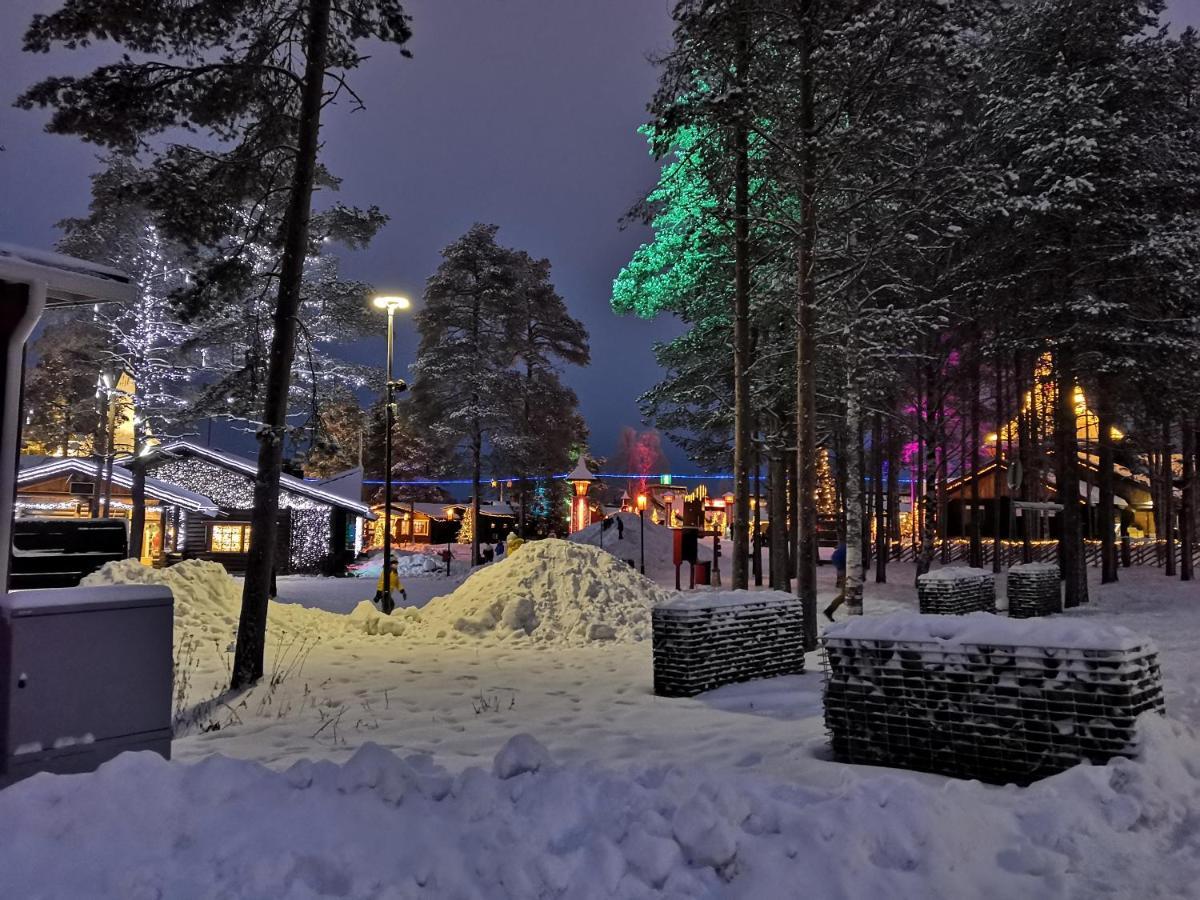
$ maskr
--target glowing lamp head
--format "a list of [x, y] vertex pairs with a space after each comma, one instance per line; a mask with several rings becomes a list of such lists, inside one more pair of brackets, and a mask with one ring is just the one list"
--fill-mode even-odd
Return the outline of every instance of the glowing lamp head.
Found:
[[390, 312], [409, 309], [411, 305], [409, 299], [405, 297], [397, 295], [376, 295], [371, 301], [376, 308]]
[[647, 504], [647, 496], [643, 493], [638, 493], [636, 502], [638, 510], [643, 512], [646, 508]]

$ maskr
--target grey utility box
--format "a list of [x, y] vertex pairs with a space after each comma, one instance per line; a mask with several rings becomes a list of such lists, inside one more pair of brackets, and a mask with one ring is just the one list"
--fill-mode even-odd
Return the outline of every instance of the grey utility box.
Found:
[[65, 773], [89, 771], [125, 750], [151, 750], [170, 758], [171, 732], [173, 599], [170, 590], [162, 586], [121, 585], [35, 590], [0, 595], [0, 787], [40, 771]]

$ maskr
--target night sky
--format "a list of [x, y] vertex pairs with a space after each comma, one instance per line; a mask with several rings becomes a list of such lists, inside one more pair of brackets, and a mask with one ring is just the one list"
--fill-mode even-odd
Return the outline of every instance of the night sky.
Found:
[[[326, 117], [324, 162], [343, 179], [342, 202], [380, 206], [392, 219], [369, 250], [345, 256], [344, 273], [417, 299], [440, 251], [477, 220], [500, 225], [500, 241], [552, 260], [556, 285], [591, 333], [593, 363], [588, 370], [567, 372], [592, 431], [591, 448], [598, 456], [612, 453], [620, 426], [641, 424], [635, 398], [659, 379], [651, 344], [677, 332], [677, 323], [616, 318], [608, 307], [612, 278], [649, 233], [638, 225], [621, 231], [618, 220], [655, 180], [658, 169], [637, 132], [657, 77], [647, 57], [670, 46], [670, 0], [408, 0], [414, 20], [413, 59], [404, 61], [390, 48], [381, 48], [352, 81], [368, 105], [365, 111], [336, 110]], [[58, 238], [54, 222], [84, 212], [97, 150], [72, 138], [42, 133], [44, 115], [16, 110], [9, 103], [23, 88], [44, 75], [84, 71], [112, 54], [93, 51], [36, 56], [20, 53], [20, 35], [33, 12], [55, 9], [54, 0], [4, 0], [5, 27], [0, 30], [0, 146], [0, 241], [50, 248]], [[1175, 0], [1170, 15], [1177, 24], [1200, 24], [1200, 0]], [[347, 355], [367, 361], [382, 360], [383, 339], [349, 347]], [[416, 342], [411, 328], [401, 325], [397, 359], [411, 360]], [[665, 445], [676, 472], [693, 470], [676, 448]]]

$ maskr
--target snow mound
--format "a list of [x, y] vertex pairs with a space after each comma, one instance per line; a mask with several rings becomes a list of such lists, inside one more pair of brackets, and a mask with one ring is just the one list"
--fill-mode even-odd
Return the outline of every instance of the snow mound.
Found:
[[[0, 856], [5, 896], [105, 900], [152, 897], [450, 897], [789, 898], [799, 896], [853, 900], [985, 897], [989, 898], [1193, 897], [1200, 877], [1200, 831], [1194, 821], [1200, 798], [1200, 739], [1187, 727], [1151, 714], [1142, 718], [1142, 755], [1101, 766], [1081, 765], [1026, 788], [917, 777], [887, 770], [843, 768], [830, 784], [791, 785], [761, 776], [667, 767], [611, 773], [592, 766], [552, 765], [544, 748], [526, 735], [517, 735], [496, 755], [490, 772], [477, 766], [453, 774], [422, 755], [403, 756], [366, 742], [344, 763], [302, 760], [281, 773], [249, 761], [214, 756], [194, 765], [172, 764], [151, 753], [127, 753], [87, 775], [33, 777], [0, 792], [0, 820], [6, 824]], [[64, 859], [86, 860], [88, 865], [62, 865]]]
[[482, 638], [527, 637], [540, 643], [579, 644], [603, 640], [634, 641], [646, 639], [650, 632], [650, 610], [666, 593], [626, 564], [593, 547], [553, 538], [524, 544], [520, 552], [477, 571], [451, 594], [433, 599], [422, 611], [421, 618], [424, 628]]
[[[607, 530], [602, 530], [602, 523], [595, 523], [571, 535], [568, 540], [574, 543], [598, 547], [622, 560], [632, 560], [636, 566], [641, 562], [641, 517], [635, 513], [618, 513], [609, 517], [611, 523]], [[645, 558], [647, 571], [653, 573], [663, 573], [674, 570], [674, 530], [662, 525], [654, 524], [648, 517], [645, 521]], [[712, 538], [701, 539], [698, 553], [700, 561], [711, 560]], [[616, 526], [619, 518], [623, 532]]]
[[149, 567], [132, 558], [108, 563], [82, 580], [81, 585], [145, 584], [167, 586], [174, 596], [174, 617], [176, 633], [185, 632], [216, 637], [231, 637], [237, 628], [241, 604], [241, 587], [219, 563], [190, 559], [166, 568]]
[[825, 628], [823, 634], [826, 638], [921, 642], [948, 645], [978, 644], [1075, 649], [1110, 650], [1154, 649], [1150, 639], [1122, 626], [1104, 624], [1071, 617], [1012, 619], [983, 612], [976, 612], [966, 615], [930, 615], [911, 613], [895, 613], [881, 616], [853, 617]]
[[[420, 577], [445, 573], [445, 563], [431, 553], [398, 551], [393, 556], [397, 563], [397, 572], [402, 579], [406, 577]], [[378, 579], [382, 571], [383, 561], [383, 553], [377, 553], [365, 562], [349, 566], [356, 577]]]
[[[174, 599], [174, 629], [176, 644], [185, 636], [204, 641], [215, 641], [222, 644], [235, 638], [241, 611], [242, 587], [219, 563], [190, 559], [166, 568], [148, 567], [135, 560], [127, 559], [108, 563], [82, 580], [81, 585], [146, 584], [166, 586], [171, 589]], [[268, 636], [294, 638], [316, 641], [345, 636], [348, 631], [369, 634], [403, 634], [403, 623], [397, 622], [398, 628], [377, 623], [368, 616], [356, 613], [347, 616], [287, 603], [271, 601], [268, 607]]]

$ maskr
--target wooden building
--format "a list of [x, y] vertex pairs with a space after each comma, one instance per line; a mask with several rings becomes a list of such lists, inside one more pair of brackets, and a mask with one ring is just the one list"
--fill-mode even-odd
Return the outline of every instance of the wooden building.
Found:
[[[174, 540], [166, 550], [167, 560], [198, 558], [220, 562], [233, 573], [245, 570], [250, 541], [255, 462], [236, 455], [179, 440], [156, 448], [145, 460], [148, 474], [164, 484], [175, 485], [211, 498], [219, 510], [219, 518], [211, 519], [180, 511], [178, 524], [171, 529]], [[356, 483], [345, 473], [322, 482], [310, 482], [283, 474], [280, 479], [280, 506], [276, 557], [278, 573], [331, 571], [352, 559], [363, 543], [364, 522], [375, 519], [371, 510], [353, 494], [361, 494], [361, 472]]]
[[[123, 466], [114, 465], [109, 478], [101, 461], [96, 458], [23, 457], [18, 475], [15, 514], [17, 518], [95, 518], [103, 512], [106, 492], [108, 517], [129, 520], [132, 510], [132, 473]], [[153, 477], [146, 477], [146, 514], [143, 538], [142, 562], [149, 565], [165, 563], [168, 548], [173, 546], [171, 527], [182, 516], [190, 516], [198, 523], [215, 520], [221, 515], [221, 510], [211, 498]]]

